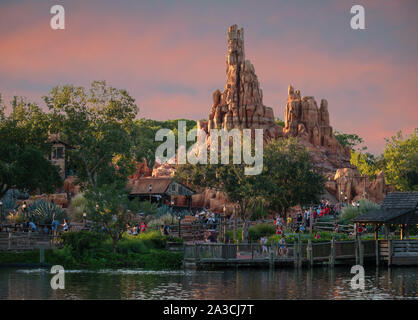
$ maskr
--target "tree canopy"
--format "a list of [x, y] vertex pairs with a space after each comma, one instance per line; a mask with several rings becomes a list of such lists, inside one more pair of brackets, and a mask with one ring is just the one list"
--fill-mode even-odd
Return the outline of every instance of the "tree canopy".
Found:
[[73, 148], [68, 150], [71, 161], [71, 166], [76, 170], [79, 181], [89, 187], [96, 187], [102, 184], [111, 183], [113, 179], [125, 179], [134, 169], [131, 133], [133, 129], [133, 122], [138, 112], [138, 108], [133, 98], [124, 90], [108, 87], [104, 81], [94, 81], [88, 91], [83, 87], [77, 87], [70, 85], [53, 88], [49, 95], [44, 97], [45, 102], [50, 110], [53, 121], [53, 130], [61, 135], [62, 139]]
[[0, 199], [10, 188], [15, 188], [32, 192], [38, 189], [42, 192], [52, 193], [58, 187], [62, 185], [62, 181], [59, 172], [59, 168], [53, 165], [46, 157], [51, 151], [51, 144], [48, 138], [48, 133], [50, 121], [48, 114], [44, 113], [36, 104], [30, 103], [22, 98], [14, 97], [11, 105], [12, 109], [9, 117], [5, 113], [5, 106], [0, 103]]
[[384, 171], [387, 182], [394, 185], [399, 191], [418, 191], [418, 129], [417, 127], [411, 135], [404, 137], [400, 131], [394, 136], [386, 140], [386, 146], [383, 154], [384, 162]]

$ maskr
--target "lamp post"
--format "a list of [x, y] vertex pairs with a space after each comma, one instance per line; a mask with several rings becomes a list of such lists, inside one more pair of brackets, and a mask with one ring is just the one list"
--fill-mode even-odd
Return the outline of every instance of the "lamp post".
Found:
[[358, 212], [359, 213], [360, 202], [358, 200], [356, 204]]
[[171, 209], [171, 213], [172, 219], [171, 223], [173, 224], [173, 213], [174, 201], [172, 198], [170, 201]]
[[25, 214], [26, 209], [27, 205], [26, 207], [26, 202], [24, 202], [22, 206], [22, 210], [24, 219], [26, 219], [26, 212]]
[[348, 198], [347, 195], [345, 195], [344, 200], [345, 205], [347, 205]]
[[0, 201], [0, 223], [2, 223], [3, 219], [3, 203], [4, 202]]
[[151, 204], [151, 196], [152, 188], [152, 184], [149, 184], [149, 198]]
[[179, 214], [177, 218], [178, 220], [178, 237], [181, 238], [181, 215]]

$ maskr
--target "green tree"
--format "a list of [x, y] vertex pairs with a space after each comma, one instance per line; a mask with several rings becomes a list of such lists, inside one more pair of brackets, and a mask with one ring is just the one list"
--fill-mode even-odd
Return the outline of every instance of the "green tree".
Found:
[[[147, 161], [147, 165], [151, 168], [154, 164], [155, 156], [155, 151], [161, 142], [155, 140], [155, 136], [158, 130], [163, 129], [163, 128], [173, 130], [176, 140], [176, 147], [178, 140], [178, 121], [186, 121], [186, 130], [188, 131], [196, 127], [196, 121], [192, 120], [180, 119], [175, 120], [159, 121], [142, 118], [134, 121], [134, 126], [131, 135], [133, 142], [133, 151], [137, 160], [141, 161], [144, 157]], [[187, 142], [187, 146], [191, 146], [192, 142]]]
[[400, 191], [418, 191], [418, 136], [417, 138], [418, 129], [417, 127], [410, 136], [404, 137], [403, 136], [401, 131], [398, 132], [396, 136], [392, 136], [390, 139], [386, 139], [386, 147], [383, 155], [384, 159], [384, 171], [387, 183], [394, 185]]
[[259, 194], [256, 188], [262, 182], [255, 182], [260, 176], [249, 175], [245, 175], [245, 164], [232, 164], [230, 160], [230, 164], [222, 164], [220, 160], [219, 164], [195, 165], [187, 164], [179, 166], [176, 171], [175, 177], [187, 185], [191, 185], [197, 189], [201, 189], [203, 187], [214, 188], [224, 193], [230, 203], [238, 203], [238, 214], [243, 221], [242, 238], [244, 242], [248, 242], [248, 231], [249, 223], [254, 212], [252, 208]]
[[264, 153], [264, 169], [259, 179], [257, 180], [260, 184], [256, 187], [263, 195], [272, 210], [280, 212], [283, 218], [286, 219], [289, 208], [298, 205], [308, 205], [318, 202], [322, 193], [324, 192], [324, 186], [325, 180], [320, 171], [313, 166], [310, 160], [309, 152], [294, 138], [278, 139], [269, 143], [265, 148]]
[[102, 184], [112, 183], [114, 179], [125, 179], [134, 169], [134, 158], [132, 152], [132, 140], [130, 136], [133, 129], [133, 120], [139, 111], [134, 99], [126, 91], [106, 86], [106, 81], [94, 81], [89, 89], [68, 85], [61, 87], [55, 87], [44, 99], [51, 112], [53, 120], [53, 130], [60, 133], [63, 140], [73, 148], [68, 150], [72, 166], [77, 172], [78, 178], [85, 186], [95, 188]]
[[138, 210], [138, 201], [129, 201], [129, 190], [120, 182], [114, 182], [114, 183], [92, 188], [85, 192], [85, 197], [87, 200], [87, 208], [89, 220], [92, 220], [98, 230], [102, 230], [108, 234], [112, 238], [113, 244], [113, 250], [116, 254], [117, 250], [118, 241], [122, 239], [123, 232], [126, 230], [126, 225], [132, 221], [134, 212], [135, 214]]
[[50, 122], [49, 116], [42, 111], [37, 105], [28, 102], [23, 98], [14, 97], [12, 103], [12, 111], [7, 117], [4, 111], [5, 107], [0, 102], [0, 198], [11, 188], [15, 188], [32, 192], [38, 189], [42, 192], [52, 193], [58, 187], [62, 186], [62, 181], [59, 172], [59, 168], [51, 164], [46, 158], [51, 149], [51, 144], [48, 138], [48, 133]]
[[335, 130], [334, 131], [334, 135], [339, 143], [343, 146], [343, 147], [348, 146], [352, 149], [358, 145], [363, 143], [364, 141], [361, 137], [356, 134], [348, 134], [339, 132]]
[[357, 151], [351, 150], [351, 156], [350, 163], [355, 166], [362, 175], [366, 175], [372, 179], [374, 179], [379, 172], [379, 171], [383, 170], [383, 157], [379, 156], [377, 157], [372, 154], [368, 152], [362, 153]]

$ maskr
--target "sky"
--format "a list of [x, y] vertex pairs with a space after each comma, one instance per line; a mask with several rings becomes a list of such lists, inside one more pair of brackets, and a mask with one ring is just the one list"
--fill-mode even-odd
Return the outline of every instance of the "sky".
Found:
[[[289, 83], [300, 90], [302, 95], [314, 96], [318, 103], [324, 98], [328, 100], [331, 126], [340, 132], [355, 133], [362, 137], [369, 151], [377, 154], [384, 150], [385, 138], [394, 135], [400, 130], [405, 134], [412, 133], [418, 122], [418, 33], [418, 1], [414, 0], [343, 0], [245, 1], [191, 0], [187, 1], [93, 0], [34, 0], [30, 1], [0, 0], [0, 92], [7, 103], [16, 94], [43, 105], [42, 98], [55, 86], [68, 84], [87, 86], [94, 80], [106, 80], [109, 86], [126, 89], [135, 98], [140, 110], [139, 116], [159, 120], [186, 118], [197, 120], [207, 118], [211, 108], [213, 92], [217, 89], [223, 90], [226, 78], [227, 28], [235, 23], [244, 28], [246, 58], [254, 65], [263, 93], [265, 105], [273, 108], [275, 117], [283, 119]], [[351, 8], [355, 3], [365, 7], [365, 30], [354, 30], [350, 28]], [[58, 3], [65, 8], [65, 30], [52, 30], [50, 8]]]

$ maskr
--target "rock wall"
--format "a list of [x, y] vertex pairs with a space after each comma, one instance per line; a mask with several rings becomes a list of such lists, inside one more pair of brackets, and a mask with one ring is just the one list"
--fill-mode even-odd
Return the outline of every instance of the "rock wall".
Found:
[[228, 29], [227, 37], [228, 43], [228, 51], [226, 61], [226, 83], [223, 92], [216, 90], [212, 95], [213, 102], [211, 111], [207, 122], [201, 121], [198, 122], [198, 128], [204, 130], [209, 133], [211, 129], [224, 129], [229, 130], [234, 128], [243, 129], [264, 129], [264, 134], [265, 140], [278, 137], [283, 135], [282, 127], [277, 125], [274, 120], [274, 114], [272, 108], [264, 106], [263, 101], [263, 95], [254, 67], [249, 60], [245, 60], [244, 41], [244, 31], [235, 24]]

